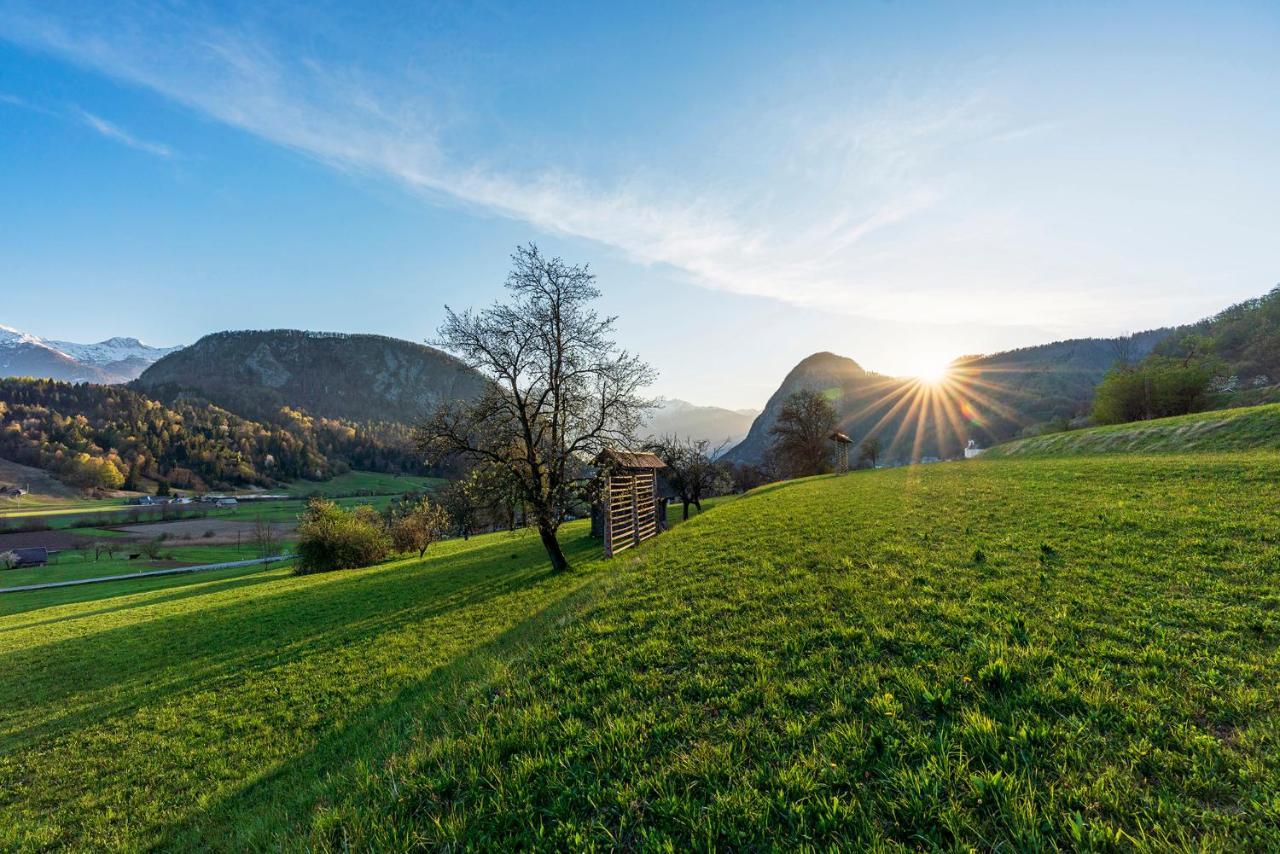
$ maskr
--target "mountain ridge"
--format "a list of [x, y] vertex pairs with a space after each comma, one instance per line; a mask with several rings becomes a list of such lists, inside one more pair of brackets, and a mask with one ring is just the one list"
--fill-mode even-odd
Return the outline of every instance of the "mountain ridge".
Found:
[[182, 347], [153, 347], [133, 337], [116, 336], [96, 343], [86, 344], [40, 337], [11, 327], [0, 325], [0, 376], [28, 376], [74, 382], [94, 382], [104, 384], [120, 384], [136, 379], [150, 364]]
[[983, 446], [1010, 439], [1042, 422], [1076, 419], [1086, 414], [1096, 385], [1115, 361], [1121, 357], [1141, 359], [1177, 330], [1162, 328], [1122, 337], [1069, 339], [984, 355], [963, 356], [953, 360], [947, 381], [934, 386], [912, 378], [890, 377], [866, 371], [852, 359], [824, 351], [806, 357], [790, 370], [742, 442], [724, 454], [727, 461], [758, 465], [765, 460], [770, 442], [769, 432], [786, 397], [800, 389], [824, 392], [837, 411], [837, 427], [858, 442], [872, 433], [881, 439], [883, 461], [908, 462], [956, 456], [970, 439]]
[[369, 423], [378, 422], [414, 423], [444, 400], [472, 398], [484, 389], [484, 377], [454, 357], [429, 346], [382, 335], [279, 329], [214, 332], [150, 365], [132, 384], [167, 401], [185, 397], [199, 397], [253, 420], [279, 421], [282, 409], [301, 410], [310, 415]]

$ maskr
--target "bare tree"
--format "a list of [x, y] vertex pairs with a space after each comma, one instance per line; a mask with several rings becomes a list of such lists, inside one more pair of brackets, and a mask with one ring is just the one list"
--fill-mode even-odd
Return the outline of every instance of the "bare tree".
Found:
[[453, 480], [435, 493], [439, 504], [443, 507], [456, 534], [466, 540], [476, 528], [482, 509], [467, 480]]
[[731, 485], [730, 476], [725, 467], [717, 463], [716, 459], [724, 449], [724, 444], [713, 448], [708, 440], [682, 439], [674, 435], [662, 437], [646, 446], [666, 464], [667, 468], [662, 475], [675, 493], [681, 498], [683, 505], [683, 519], [689, 519], [689, 505], [693, 504], [701, 512], [701, 499], [718, 493], [716, 488], [723, 487], [726, 491]]
[[589, 305], [601, 295], [588, 268], [544, 257], [533, 244], [517, 248], [506, 284], [511, 299], [480, 311], [448, 309], [437, 343], [492, 380], [477, 400], [446, 403], [418, 429], [418, 446], [432, 459], [455, 454], [504, 469], [517, 485], [555, 570], [569, 566], [555, 535], [577, 498], [583, 465], [607, 446], [630, 443], [651, 403], [640, 394], [657, 377], [649, 366], [618, 347], [612, 337], [614, 318], [600, 318]]
[[523, 514], [525, 503], [525, 496], [521, 480], [513, 476], [507, 468], [487, 463], [482, 463], [472, 468], [464, 481], [467, 489], [478, 509], [482, 509], [493, 522], [495, 527], [501, 522], [510, 531], [514, 531]]
[[836, 424], [836, 412], [825, 396], [818, 391], [802, 390], [792, 394], [786, 399], [774, 425], [768, 431], [773, 438], [773, 448], [788, 476], [797, 477], [829, 472], [831, 468], [829, 437]]
[[1132, 366], [1137, 360], [1137, 345], [1134, 335], [1126, 333], [1119, 336], [1111, 341], [1111, 350], [1115, 363], [1123, 367]]
[[881, 446], [881, 440], [876, 435], [869, 435], [862, 440], [859, 446], [859, 460], [868, 462], [871, 468], [875, 468], [882, 449]]
[[258, 517], [254, 522], [250, 538], [255, 551], [260, 558], [275, 557], [280, 551], [280, 535], [275, 526], [262, 517]]

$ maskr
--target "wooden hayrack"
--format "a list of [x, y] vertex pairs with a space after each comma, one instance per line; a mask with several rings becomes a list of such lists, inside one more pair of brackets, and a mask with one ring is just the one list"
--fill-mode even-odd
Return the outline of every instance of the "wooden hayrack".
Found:
[[836, 460], [837, 470], [841, 473], [847, 473], [849, 469], [849, 447], [853, 440], [847, 435], [839, 431], [833, 431], [828, 438], [836, 444]]
[[596, 462], [601, 468], [604, 551], [609, 558], [656, 535], [660, 530], [657, 470], [666, 466], [655, 454], [608, 450], [601, 453]]

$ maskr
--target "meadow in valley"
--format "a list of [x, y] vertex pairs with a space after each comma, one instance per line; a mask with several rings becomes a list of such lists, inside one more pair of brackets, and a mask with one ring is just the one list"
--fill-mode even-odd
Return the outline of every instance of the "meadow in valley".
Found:
[[1269, 451], [983, 460], [826, 476], [770, 485], [720, 502], [641, 548], [606, 562], [581, 521], [562, 532], [571, 570], [551, 573], [535, 535], [500, 533], [435, 544], [424, 557], [320, 576], [297, 576], [277, 568], [0, 601], [0, 659], [19, 678], [0, 682], [0, 847], [285, 849], [926, 847], [1272, 849], [1280, 844], [1280, 589], [1279, 460]]

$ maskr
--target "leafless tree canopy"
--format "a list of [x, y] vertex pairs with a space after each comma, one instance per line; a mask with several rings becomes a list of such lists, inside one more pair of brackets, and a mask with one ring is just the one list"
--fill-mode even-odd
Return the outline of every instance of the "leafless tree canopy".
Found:
[[418, 431], [419, 445], [432, 459], [454, 454], [505, 469], [517, 483], [555, 569], [568, 566], [555, 534], [577, 497], [581, 468], [604, 447], [630, 444], [650, 403], [640, 392], [656, 378], [649, 366], [617, 346], [613, 338], [614, 317], [600, 318], [590, 304], [601, 295], [588, 268], [544, 257], [534, 245], [517, 248], [506, 285], [511, 299], [479, 311], [456, 312], [448, 308], [437, 343], [493, 380], [479, 400], [452, 403], [439, 409]]
[[261, 516], [254, 520], [250, 539], [256, 554], [261, 558], [273, 557], [279, 554], [281, 549], [281, 538], [280, 533], [273, 524]]
[[788, 477], [798, 477], [829, 472], [831, 468], [831, 454], [829, 435], [835, 429], [837, 418], [834, 408], [821, 392], [802, 390], [794, 393], [786, 399], [774, 425], [769, 432], [773, 439], [772, 446]]
[[674, 492], [680, 497], [683, 504], [683, 519], [688, 520], [690, 503], [702, 512], [701, 499], [723, 493], [732, 488], [731, 476], [727, 467], [716, 462], [724, 449], [725, 443], [713, 448], [709, 440], [702, 439], [682, 438], [670, 434], [650, 443], [646, 446], [665, 463], [667, 468], [663, 475]]
[[868, 463], [871, 468], [875, 468], [882, 451], [881, 439], [874, 435], [869, 435], [862, 440], [859, 446], [859, 456], [860, 460]]

